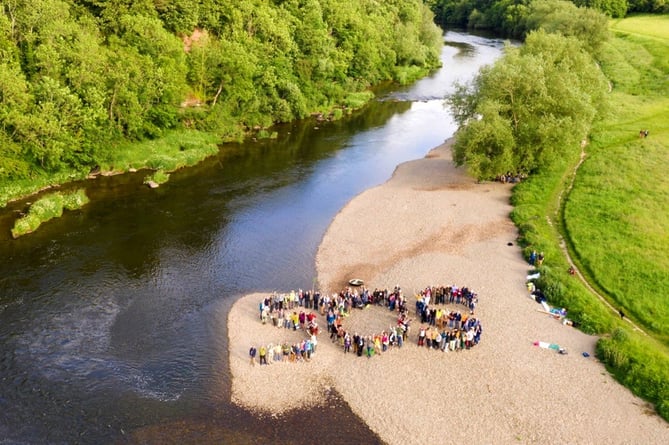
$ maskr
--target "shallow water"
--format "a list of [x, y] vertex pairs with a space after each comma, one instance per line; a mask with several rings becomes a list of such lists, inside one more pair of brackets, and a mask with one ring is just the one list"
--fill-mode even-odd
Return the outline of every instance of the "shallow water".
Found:
[[355, 194], [387, 180], [400, 162], [421, 157], [453, 134], [455, 126], [442, 100], [456, 81], [471, 79], [481, 65], [493, 62], [501, 53], [502, 41], [448, 31], [442, 57], [444, 68], [408, 88], [388, 93], [356, 115], [333, 123], [302, 122], [279, 127], [279, 139], [224, 146], [219, 155], [193, 168], [174, 173], [169, 182], [154, 191], [142, 186], [143, 172], [85, 182], [91, 204], [45, 225], [35, 233], [12, 241], [8, 233], [15, 214], [26, 203], [16, 203], [0, 212], [0, 443], [251, 443], [257, 436], [278, 443], [314, 443], [313, 430], [318, 431], [318, 441], [336, 443], [379, 443], [379, 439], [333, 393], [325, 407], [276, 418], [258, 417], [229, 403], [226, 316], [230, 306], [241, 294], [261, 290], [309, 288], [315, 284], [315, 251], [332, 218]]

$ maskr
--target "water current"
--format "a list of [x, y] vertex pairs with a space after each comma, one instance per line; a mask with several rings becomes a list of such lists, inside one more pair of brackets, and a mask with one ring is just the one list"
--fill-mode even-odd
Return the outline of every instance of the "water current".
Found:
[[378, 439], [334, 393], [323, 407], [305, 412], [298, 411], [278, 418], [258, 416], [231, 404], [227, 348], [227, 313], [234, 300], [248, 292], [310, 288], [315, 281], [315, 252], [332, 218], [353, 196], [388, 179], [399, 163], [420, 157], [452, 135], [456, 127], [442, 99], [453, 90], [454, 82], [471, 80], [480, 67], [500, 57], [503, 41], [464, 33], [446, 32], [441, 69], [408, 88], [390, 90], [360, 112], [336, 122], [305, 121], [278, 127], [278, 139], [222, 146], [220, 154], [194, 167], [173, 173], [168, 183], [153, 191], [141, 185], [145, 172], [100, 178], [83, 183], [92, 202], [84, 208], [47, 223], [33, 234], [12, 241], [8, 229], [25, 202], [13, 203], [0, 213], [0, 444], [141, 443], [254, 443], [259, 439], [276, 443], [380, 443]]

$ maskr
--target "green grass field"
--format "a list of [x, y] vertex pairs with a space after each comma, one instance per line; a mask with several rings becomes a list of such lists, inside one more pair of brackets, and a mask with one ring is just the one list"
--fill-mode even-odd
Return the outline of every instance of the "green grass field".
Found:
[[669, 15], [636, 15], [621, 19], [617, 19], [612, 21], [610, 28], [613, 32], [617, 33], [622, 32], [627, 33], [665, 40], [669, 39]]
[[[600, 65], [611, 84], [610, 105], [592, 129], [586, 159], [576, 174], [571, 192], [566, 190], [579, 159], [578, 149], [567, 150], [561, 164], [521, 184], [514, 189], [512, 216], [519, 228], [526, 252], [536, 248], [546, 253], [540, 284], [553, 304], [567, 307], [584, 331], [600, 334], [596, 353], [614, 376], [636, 394], [652, 402], [660, 415], [669, 421], [669, 182], [666, 178], [669, 167], [669, 16], [647, 15], [612, 21], [611, 26], [613, 37], [599, 56]], [[608, 307], [579, 281], [567, 274], [568, 263], [561, 249], [561, 235], [579, 270], [614, 309]], [[637, 332], [617, 314], [619, 308], [649, 335]], [[648, 129], [648, 137], [639, 137], [639, 131]]]
[[[669, 17], [636, 17], [616, 22], [615, 26], [626, 30], [639, 28], [654, 37], [648, 38], [639, 33], [617, 34], [602, 55], [602, 67], [614, 85], [611, 95], [611, 111], [592, 131], [587, 161], [582, 166], [565, 207], [564, 218], [568, 236], [582, 266], [591, 279], [618, 305], [660, 340], [669, 345], [669, 259], [669, 184], [666, 180], [666, 172], [669, 167], [669, 68], [665, 63], [669, 58]], [[622, 72], [636, 81], [614, 81], [623, 78]], [[640, 130], [649, 130], [649, 137], [640, 137]]]

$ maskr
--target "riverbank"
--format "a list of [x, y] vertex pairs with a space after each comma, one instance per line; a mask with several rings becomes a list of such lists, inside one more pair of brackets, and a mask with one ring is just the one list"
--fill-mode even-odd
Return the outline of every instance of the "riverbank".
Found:
[[58, 173], [39, 172], [29, 178], [0, 182], [0, 208], [4, 207], [9, 203], [26, 199], [62, 186], [87, 179], [94, 179], [99, 176], [109, 176], [131, 172], [139, 170], [172, 172], [182, 168], [196, 165], [205, 159], [218, 153], [221, 138], [215, 134], [200, 131], [186, 130], [179, 131], [175, 130], [167, 132], [160, 138], [138, 142], [121, 142], [114, 144], [114, 156], [105, 163], [98, 165], [94, 174], [90, 174], [82, 170], [69, 169]]
[[[478, 316], [484, 327], [481, 343], [471, 350], [451, 354], [415, 347], [416, 323], [405, 347], [367, 359], [344, 353], [321, 333], [316, 354], [310, 363], [281, 363], [270, 366], [250, 366], [247, 349], [252, 345], [301, 340], [303, 334], [260, 324], [257, 307], [264, 294], [247, 295], [235, 303], [229, 314], [230, 360], [233, 402], [273, 415], [314, 404], [333, 388], [384, 441], [390, 444], [459, 440], [477, 443], [664, 443], [669, 442], [669, 429], [664, 421], [652, 414], [652, 408], [615, 382], [594, 358], [595, 339], [538, 312], [539, 306], [529, 298], [524, 284], [528, 268], [515, 244], [517, 233], [509, 218], [510, 184], [477, 183], [453, 166], [447, 143], [430, 152], [427, 157], [400, 165], [389, 181], [354, 198], [335, 218], [322, 241], [317, 257], [318, 281], [323, 292], [339, 291], [351, 276], [364, 278], [369, 288], [400, 286], [409, 294], [428, 285], [467, 285], [479, 294]], [[343, 326], [366, 334], [387, 328], [394, 321], [389, 312], [379, 308], [354, 311]], [[568, 351], [567, 356], [532, 345], [535, 340], [556, 343]], [[319, 315], [320, 327], [326, 324]]]

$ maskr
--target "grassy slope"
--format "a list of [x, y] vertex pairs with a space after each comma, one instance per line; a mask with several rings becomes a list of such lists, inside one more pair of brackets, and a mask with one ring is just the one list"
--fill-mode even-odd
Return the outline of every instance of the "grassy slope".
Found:
[[634, 34], [646, 37], [657, 38], [666, 42], [669, 37], [669, 15], [636, 15], [621, 19], [613, 20], [611, 24], [611, 30], [617, 33], [623, 33]]
[[[565, 225], [578, 259], [589, 277], [619, 306], [665, 344], [669, 344], [669, 275], [669, 186], [665, 178], [669, 162], [669, 64], [669, 17], [639, 17], [615, 22], [612, 29], [637, 29], [633, 34], [616, 32], [616, 37], [603, 54], [602, 67], [614, 86], [611, 96], [612, 105], [610, 114], [593, 129], [589, 157], [582, 167], [565, 208]], [[649, 138], [639, 138], [639, 132], [643, 129], [649, 129]], [[652, 38], [642, 36], [647, 31]]]
[[[515, 208], [512, 217], [519, 227], [527, 253], [534, 248], [547, 252], [539, 287], [545, 290], [553, 304], [565, 306], [586, 331], [599, 333], [598, 356], [617, 379], [638, 395], [653, 403], [661, 416], [669, 421], [669, 303], [666, 298], [669, 288], [669, 205], [669, 184], [663, 175], [669, 165], [669, 120], [669, 16], [637, 16], [632, 18], [611, 22], [615, 37], [602, 55], [601, 64], [612, 85], [610, 112], [592, 130], [587, 159], [578, 171], [571, 192], [567, 191], [569, 179], [580, 158], [575, 150], [569, 150], [561, 164], [517, 186], [513, 198]], [[577, 280], [567, 274], [568, 264], [561, 250], [560, 233], [564, 236], [577, 265], [586, 276], [615, 307], [622, 307], [652, 336], [647, 336], [634, 331]], [[649, 138], [638, 138], [641, 128], [650, 130]], [[565, 204], [559, 209], [561, 193]]]

